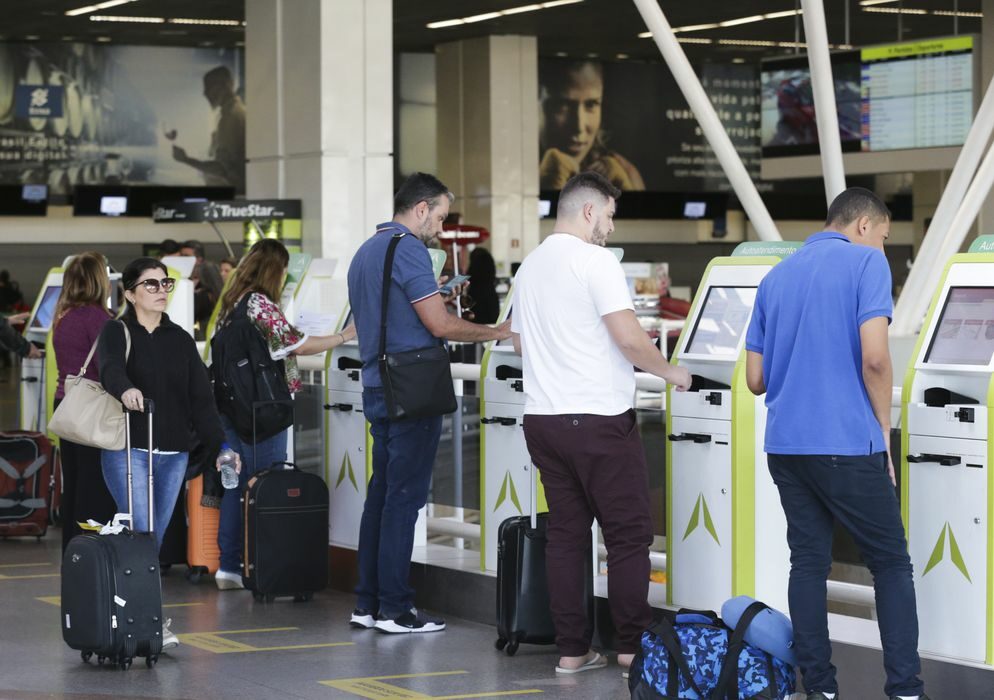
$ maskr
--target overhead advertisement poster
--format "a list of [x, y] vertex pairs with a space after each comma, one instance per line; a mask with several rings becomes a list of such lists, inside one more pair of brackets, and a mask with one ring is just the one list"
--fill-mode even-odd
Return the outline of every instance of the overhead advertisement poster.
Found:
[[[574, 61], [566, 59], [544, 59], [539, 62], [540, 111], [540, 190], [558, 190], [576, 173], [586, 169], [600, 172], [622, 190], [723, 192], [731, 190], [720, 164], [709, 147], [694, 116], [666, 65], [661, 63]], [[702, 82], [721, 121], [755, 182], [759, 180], [760, 132], [759, 77], [757, 67], [744, 64], [704, 64], [700, 70]], [[760, 190], [770, 190], [769, 183], [759, 183]]]
[[129, 184], [234, 186], [238, 192], [245, 192], [245, 122], [243, 54], [241, 49], [118, 46], [71, 43], [29, 43], [0, 44], [0, 184], [47, 184], [55, 197], [68, 195], [76, 184]]

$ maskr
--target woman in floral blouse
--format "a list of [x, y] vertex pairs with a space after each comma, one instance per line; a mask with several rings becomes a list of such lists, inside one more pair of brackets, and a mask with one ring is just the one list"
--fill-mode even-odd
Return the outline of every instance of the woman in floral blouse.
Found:
[[[273, 360], [283, 360], [287, 384], [291, 394], [300, 390], [301, 384], [295, 356], [322, 353], [355, 338], [355, 328], [351, 325], [339, 333], [328, 336], [308, 336], [294, 327], [286, 318], [278, 304], [290, 257], [282, 243], [271, 239], [264, 239], [255, 244], [234, 272], [235, 278], [223, 295], [219, 317], [219, 332], [230, 322], [241, 300], [249, 294], [245, 312], [263, 337]], [[241, 569], [243, 538], [240, 510], [240, 494], [248, 480], [257, 471], [286, 460], [287, 431], [253, 444], [240, 438], [229, 419], [222, 414], [222, 421], [228, 445], [239, 454], [241, 461], [240, 488], [226, 490], [222, 499], [218, 538], [220, 553], [220, 568], [215, 577], [218, 588], [224, 590], [243, 588]]]

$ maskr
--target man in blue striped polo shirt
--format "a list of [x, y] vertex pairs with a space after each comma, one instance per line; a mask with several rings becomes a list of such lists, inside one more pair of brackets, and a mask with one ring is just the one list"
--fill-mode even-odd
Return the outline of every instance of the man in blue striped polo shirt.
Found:
[[924, 698], [917, 647], [918, 628], [913, 578], [890, 458], [890, 412], [893, 374], [888, 345], [888, 327], [892, 312], [891, 273], [882, 249], [890, 228], [890, 211], [872, 191], [853, 187], [840, 194], [830, 205], [825, 230], [810, 237], [799, 251], [775, 267], [760, 284], [747, 337], [747, 382], [753, 394], [766, 394], [768, 416], [765, 444], [770, 472], [778, 488], [787, 521], [787, 538], [791, 553], [789, 601], [798, 661], [809, 700], [834, 700], [838, 690], [827, 626], [826, 580], [832, 563], [833, 520], [837, 520], [852, 534], [873, 576], [886, 676], [885, 692], [893, 700]]

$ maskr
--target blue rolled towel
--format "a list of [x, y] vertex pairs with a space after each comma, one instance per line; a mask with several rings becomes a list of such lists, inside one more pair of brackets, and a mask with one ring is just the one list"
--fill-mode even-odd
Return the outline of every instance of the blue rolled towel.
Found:
[[[745, 634], [745, 640], [754, 646], [778, 658], [792, 666], [796, 666], [796, 658], [793, 648], [793, 632], [790, 620], [781, 612], [771, 607], [761, 611], [753, 620]], [[738, 596], [728, 600], [722, 605], [721, 616], [726, 625], [734, 630], [743, 612], [756, 600], [748, 596]]]

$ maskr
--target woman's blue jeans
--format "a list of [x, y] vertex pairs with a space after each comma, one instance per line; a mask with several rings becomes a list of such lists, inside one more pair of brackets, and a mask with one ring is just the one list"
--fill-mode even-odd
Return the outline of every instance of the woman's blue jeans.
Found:
[[[153, 453], [154, 501], [154, 533], [160, 547], [185, 478], [188, 459], [187, 451], [170, 454]], [[132, 461], [133, 521], [132, 528], [136, 531], [144, 532], [149, 530], [148, 515], [148, 451], [131, 448]], [[128, 512], [128, 499], [126, 453], [122, 450], [101, 450], [101, 460], [103, 477], [120, 513]]]
[[256, 472], [270, 468], [275, 462], [282, 466], [286, 459], [287, 452], [288, 432], [284, 431], [255, 445], [241, 440], [228, 419], [222, 415], [221, 419], [228, 445], [239, 455], [242, 465], [238, 487], [225, 490], [221, 503], [218, 537], [218, 544], [220, 551], [220, 569], [229, 572], [236, 573], [241, 570], [243, 547], [243, 520], [240, 499], [248, 481]]

